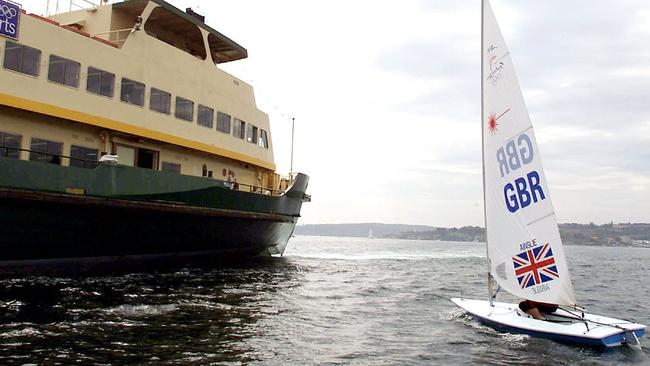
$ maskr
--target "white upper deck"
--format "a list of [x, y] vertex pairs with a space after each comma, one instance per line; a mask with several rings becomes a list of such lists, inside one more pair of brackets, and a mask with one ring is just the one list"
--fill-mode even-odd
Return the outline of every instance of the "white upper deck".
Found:
[[[218, 68], [218, 64], [246, 58], [248, 53], [244, 48], [205, 24], [196, 14], [182, 11], [161, 0], [131, 0], [113, 4], [74, 11], [45, 18], [30, 14], [22, 14], [18, 40], [1, 42], [5, 50], [17, 44], [37, 51], [39, 59], [35, 75], [18, 72], [5, 66], [0, 75], [0, 104], [25, 109], [179, 146], [200, 152], [217, 155], [275, 171], [268, 116], [257, 108], [252, 87]], [[79, 69], [76, 82], [52, 82], [53, 61]], [[100, 93], [91, 86], [98, 72], [113, 78], [114, 85], [111, 93]]]

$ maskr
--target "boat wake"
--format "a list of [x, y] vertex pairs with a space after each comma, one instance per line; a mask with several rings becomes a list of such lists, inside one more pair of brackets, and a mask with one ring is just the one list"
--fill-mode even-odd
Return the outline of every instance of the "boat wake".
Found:
[[481, 258], [483, 256], [469, 253], [446, 253], [424, 254], [414, 254], [394, 253], [361, 254], [339, 254], [335, 253], [329, 254], [319, 253], [309, 254], [305, 253], [295, 254], [287, 254], [284, 256], [289, 258], [293, 257], [297, 258], [314, 259], [343, 260], [404, 260], [408, 261], [415, 260], [442, 259], [467, 258]]
[[133, 318], [163, 315], [177, 310], [179, 305], [173, 304], [165, 304], [163, 305], [122, 305], [112, 308], [105, 310], [107, 313], [127, 318]]

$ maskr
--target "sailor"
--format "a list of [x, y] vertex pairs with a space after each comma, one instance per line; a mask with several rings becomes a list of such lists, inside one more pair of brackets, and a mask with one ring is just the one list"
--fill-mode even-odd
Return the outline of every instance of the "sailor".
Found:
[[519, 303], [519, 307], [522, 311], [536, 319], [541, 320], [546, 320], [542, 314], [549, 314], [554, 312], [558, 309], [558, 305], [539, 302], [537, 302], [530, 300], [524, 300]]
[[237, 190], [239, 188], [238, 186], [237, 179], [234, 172], [231, 170], [229, 170], [228, 173], [226, 186], [231, 189]]
[[232, 189], [237, 190], [239, 190], [239, 186], [237, 178], [234, 171], [232, 171], [232, 176], [229, 180], [233, 185]]

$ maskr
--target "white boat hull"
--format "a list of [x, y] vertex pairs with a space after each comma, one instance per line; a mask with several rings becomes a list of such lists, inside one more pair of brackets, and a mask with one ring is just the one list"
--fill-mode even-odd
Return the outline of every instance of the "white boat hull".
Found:
[[550, 339], [564, 343], [568, 343], [599, 347], [613, 347], [625, 344], [635, 344], [630, 332], [633, 332], [637, 339], [642, 337], [645, 333], [645, 325], [633, 323], [628, 321], [591, 314], [574, 312], [573, 313], [560, 309], [547, 316], [548, 320], [537, 320], [520, 311], [517, 304], [494, 302], [492, 307], [488, 301], [456, 298], [450, 300], [471, 315], [480, 322], [496, 329], [512, 333], [525, 334], [537, 337]]

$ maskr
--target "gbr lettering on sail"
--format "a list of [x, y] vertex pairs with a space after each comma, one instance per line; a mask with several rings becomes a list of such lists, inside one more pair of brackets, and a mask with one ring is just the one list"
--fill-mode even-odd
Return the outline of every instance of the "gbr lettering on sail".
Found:
[[530, 137], [525, 132], [520, 134], [496, 150], [496, 157], [501, 177], [503, 178], [511, 173], [515, 173], [516, 178], [506, 183], [503, 188], [503, 192], [505, 204], [509, 212], [514, 213], [521, 209], [546, 199], [541, 182], [539, 173], [535, 170], [527, 170], [526, 167], [534, 161], [535, 152], [533, 144]]

